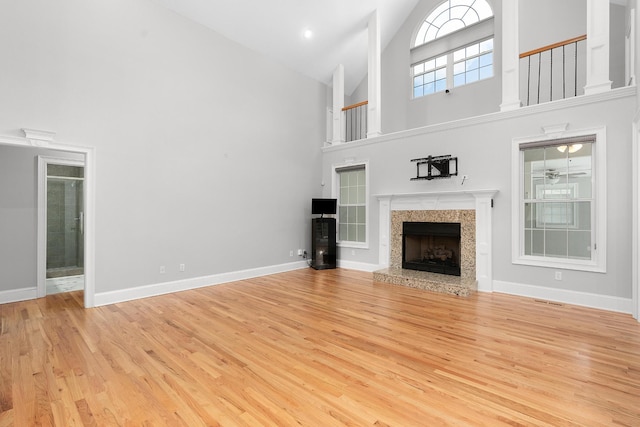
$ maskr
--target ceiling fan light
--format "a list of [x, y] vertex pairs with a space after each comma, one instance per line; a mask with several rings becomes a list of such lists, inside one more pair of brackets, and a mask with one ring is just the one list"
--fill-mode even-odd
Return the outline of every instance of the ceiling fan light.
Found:
[[569, 147], [569, 153], [574, 153], [576, 152], [582, 148], [582, 144], [574, 144]]
[[557, 149], [559, 152], [563, 153], [567, 150], [567, 146], [565, 145], [561, 145], [563, 146], [558, 146]]

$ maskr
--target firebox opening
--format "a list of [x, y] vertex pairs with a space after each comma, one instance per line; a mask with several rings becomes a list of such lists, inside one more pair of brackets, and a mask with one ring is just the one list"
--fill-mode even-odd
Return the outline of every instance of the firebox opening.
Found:
[[461, 275], [460, 242], [460, 223], [409, 222], [403, 222], [403, 245], [402, 268], [459, 276]]

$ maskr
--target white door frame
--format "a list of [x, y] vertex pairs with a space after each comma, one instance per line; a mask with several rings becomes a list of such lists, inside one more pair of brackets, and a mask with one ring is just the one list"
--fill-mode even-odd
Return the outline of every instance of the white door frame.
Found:
[[[65, 158], [38, 155], [37, 215], [37, 289], [36, 294], [38, 298], [46, 296], [46, 279], [47, 257], [48, 207], [48, 164], [82, 167], [84, 168], [85, 164], [84, 160], [76, 160]], [[83, 205], [84, 203], [84, 194], [83, 196]]]
[[633, 317], [640, 322], [640, 220], [640, 173], [638, 169], [640, 166], [640, 112], [639, 110], [632, 125], [632, 217], [632, 313]]
[[[84, 237], [85, 241], [84, 252], [84, 273], [85, 277], [84, 294], [84, 307], [89, 308], [95, 306], [95, 163], [95, 148], [77, 145], [55, 142], [55, 133], [51, 132], [28, 129], [22, 129], [25, 137], [4, 136], [0, 135], [0, 145], [6, 145], [33, 148], [38, 148], [62, 152], [76, 153], [84, 156], [83, 166], [85, 174], [84, 183], [84, 210], [85, 214]], [[46, 292], [45, 276], [46, 272], [46, 221], [44, 227], [38, 222], [37, 239], [37, 266], [38, 272], [37, 297], [45, 296]], [[38, 193], [38, 218], [44, 212], [46, 220], [46, 193], [43, 205], [42, 196]], [[42, 187], [40, 181], [38, 187]], [[46, 181], [46, 172], [44, 177]]]

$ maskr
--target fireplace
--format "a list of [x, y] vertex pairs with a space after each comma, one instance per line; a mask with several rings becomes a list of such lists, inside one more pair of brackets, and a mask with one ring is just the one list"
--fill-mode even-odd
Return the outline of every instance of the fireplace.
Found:
[[[488, 190], [440, 191], [424, 193], [406, 193], [378, 195], [380, 216], [379, 225], [379, 245], [380, 265], [387, 267], [374, 272], [374, 279], [378, 281], [464, 296], [476, 290], [493, 291], [491, 262], [492, 246], [492, 217], [493, 197], [498, 190]], [[460, 276], [454, 276], [402, 268], [403, 222], [460, 223], [460, 245], [459, 254]]]
[[461, 275], [461, 224], [444, 222], [402, 222], [402, 268], [407, 269], [459, 276]]

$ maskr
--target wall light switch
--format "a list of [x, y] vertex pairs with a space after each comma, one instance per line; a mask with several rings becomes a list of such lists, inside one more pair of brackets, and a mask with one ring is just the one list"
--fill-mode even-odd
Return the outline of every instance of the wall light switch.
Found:
[[562, 272], [558, 271], [556, 271], [555, 274], [555, 280], [559, 280], [558, 281], [562, 280]]

